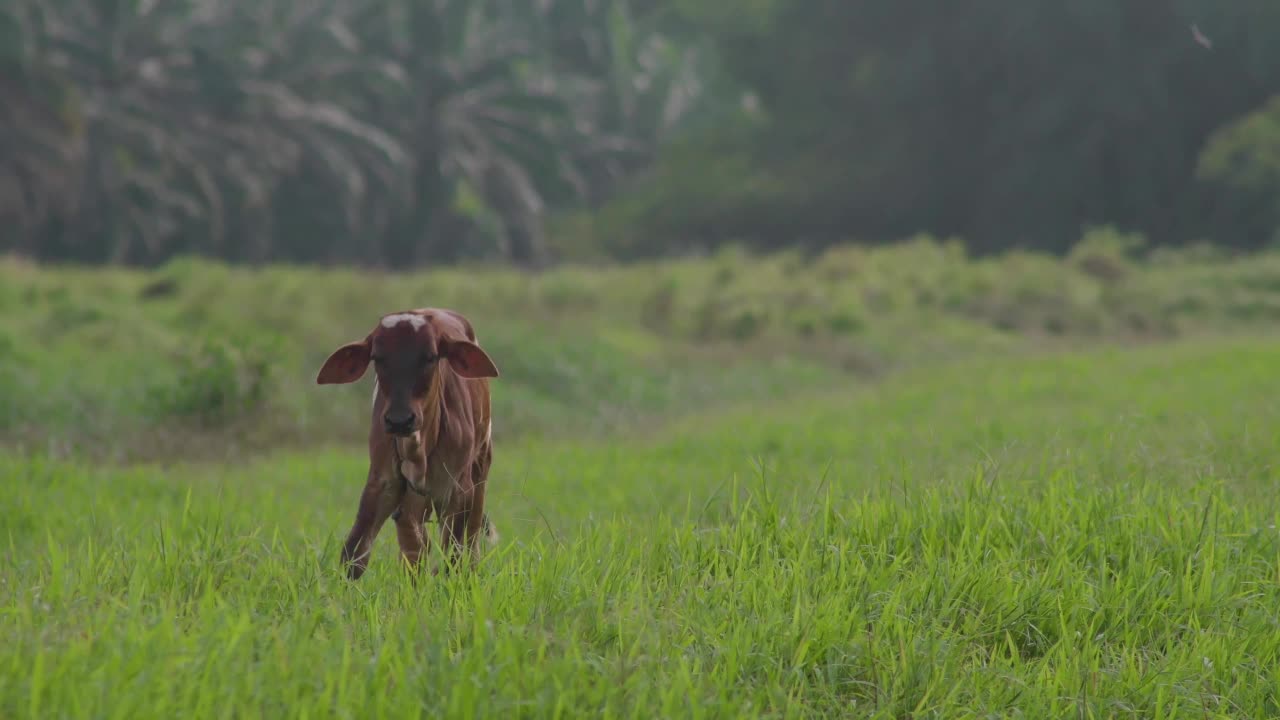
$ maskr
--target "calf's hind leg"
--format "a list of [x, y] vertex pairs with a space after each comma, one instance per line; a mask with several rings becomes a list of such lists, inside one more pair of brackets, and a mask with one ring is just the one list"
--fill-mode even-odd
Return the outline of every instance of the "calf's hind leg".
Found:
[[472, 478], [474, 482], [471, 505], [467, 521], [467, 545], [473, 560], [480, 557], [482, 541], [491, 544], [496, 544], [498, 535], [485, 510], [485, 501], [487, 482], [492, 456], [491, 446], [486, 446], [472, 466]]
[[420, 567], [423, 553], [429, 543], [425, 530], [425, 524], [431, 515], [431, 508], [424, 497], [409, 491], [403, 498], [396, 518], [397, 534], [402, 557], [411, 571], [415, 571]]
[[489, 454], [486, 450], [473, 464], [467, 477], [461, 479], [460, 486], [454, 496], [448, 524], [442, 522], [442, 538], [450, 549], [451, 560], [466, 556], [473, 562], [478, 561], [481, 554], [481, 540], [496, 541], [496, 534], [485, 512], [485, 494]]

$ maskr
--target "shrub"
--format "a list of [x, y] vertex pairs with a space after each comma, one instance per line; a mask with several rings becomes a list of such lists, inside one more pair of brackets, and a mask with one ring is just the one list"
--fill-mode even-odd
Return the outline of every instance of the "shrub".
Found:
[[1127, 277], [1132, 269], [1132, 260], [1146, 245], [1146, 238], [1138, 233], [1123, 233], [1110, 226], [1089, 228], [1068, 256], [1068, 260], [1076, 267], [1086, 274], [1106, 284], [1113, 284]]
[[557, 273], [544, 276], [541, 289], [542, 300], [548, 308], [557, 311], [576, 309], [590, 309], [600, 301], [600, 295], [583, 276], [567, 273]]
[[763, 308], [751, 307], [743, 307], [737, 309], [732, 313], [725, 329], [726, 334], [731, 338], [740, 342], [752, 339], [761, 333], [768, 323], [767, 313]]
[[27, 404], [22, 401], [24, 386], [19, 370], [24, 365], [19, 349], [17, 340], [0, 328], [0, 428], [12, 427], [22, 419], [20, 413]]
[[827, 316], [826, 323], [831, 333], [838, 335], [849, 335], [858, 333], [864, 330], [867, 324], [865, 317], [854, 307], [845, 307], [834, 311]]
[[148, 395], [148, 405], [157, 419], [177, 418], [203, 425], [222, 425], [257, 411], [265, 405], [275, 369], [271, 348], [262, 341], [215, 340], [206, 338], [195, 348], [178, 354], [174, 360], [176, 372], [171, 381], [151, 386]]
[[666, 332], [671, 329], [676, 303], [678, 284], [674, 278], [667, 277], [655, 286], [646, 296], [642, 302], [639, 310], [641, 322], [648, 328], [657, 332]]

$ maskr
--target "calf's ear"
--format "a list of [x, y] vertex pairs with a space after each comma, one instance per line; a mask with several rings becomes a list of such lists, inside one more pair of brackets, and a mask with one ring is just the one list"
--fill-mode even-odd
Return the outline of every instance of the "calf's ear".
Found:
[[370, 360], [370, 346], [367, 340], [346, 344], [334, 351], [328, 358], [318, 373], [316, 380], [317, 384], [343, 384], [355, 382], [365, 374]]
[[494, 363], [484, 350], [474, 343], [464, 340], [455, 340], [445, 339], [440, 342], [440, 355], [448, 359], [451, 367], [459, 376], [466, 378], [495, 378], [499, 376], [499, 372]]

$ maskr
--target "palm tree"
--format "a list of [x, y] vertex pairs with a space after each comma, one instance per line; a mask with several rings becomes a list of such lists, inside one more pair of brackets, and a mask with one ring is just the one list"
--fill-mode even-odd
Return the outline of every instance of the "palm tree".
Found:
[[29, 242], [50, 219], [69, 212], [75, 204], [74, 181], [83, 158], [83, 148], [63, 110], [62, 88], [33, 61], [37, 53], [34, 40], [39, 38], [38, 18], [25, 4], [12, 4], [0, 10], [0, 224], [11, 229], [7, 249], [33, 254], [36, 249]]
[[628, 10], [637, 0], [542, 0], [532, 3], [471, 0], [199, 0], [183, 4], [156, 0], [14, 0], [0, 15], [0, 98], [5, 98], [0, 148], [15, 148], [0, 161], [0, 212], [57, 216], [62, 231], [41, 236], [46, 249], [61, 240], [76, 257], [152, 262], [178, 252], [202, 252], [233, 259], [359, 257], [385, 263], [451, 259], [485, 251], [536, 266], [549, 258], [541, 225], [548, 209], [597, 202], [623, 177], [644, 163], [697, 91], [693, 57]]
[[[290, 77], [297, 67], [313, 65], [339, 42], [320, 22], [331, 16], [336, 2], [310, 6], [307, 13], [292, 12], [284, 0], [251, 3], [206, 1], [194, 7], [176, 3], [63, 0], [39, 8], [44, 21], [44, 67], [72, 85], [88, 159], [82, 176], [82, 205], [69, 234], [112, 249], [113, 260], [155, 259], [178, 249], [261, 259], [269, 253], [270, 227], [254, 227], [246, 219], [265, 219], [276, 185], [305, 158], [318, 158], [315, 181], [327, 184], [348, 214], [348, 231], [360, 230], [359, 206], [369, 195], [402, 186], [411, 160], [392, 136], [334, 103], [313, 100], [294, 89], [306, 84], [307, 77]], [[233, 223], [238, 227], [234, 242], [227, 231]]]

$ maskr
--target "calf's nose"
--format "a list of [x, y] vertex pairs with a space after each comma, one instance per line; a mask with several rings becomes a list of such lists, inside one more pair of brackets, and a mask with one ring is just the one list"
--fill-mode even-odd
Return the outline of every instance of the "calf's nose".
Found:
[[401, 414], [389, 412], [384, 415], [384, 422], [387, 432], [394, 435], [410, 435], [415, 429], [416, 419], [413, 413], [409, 412]]

